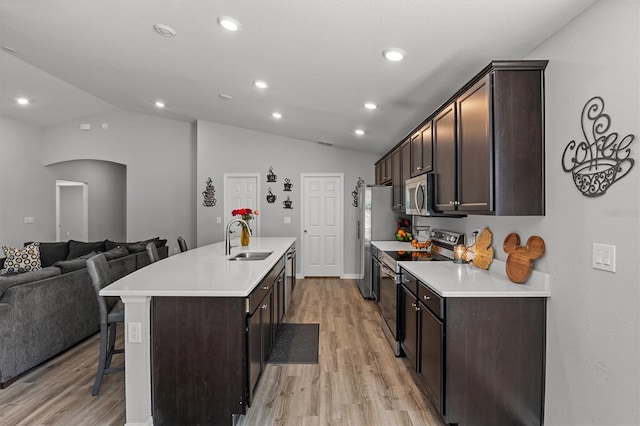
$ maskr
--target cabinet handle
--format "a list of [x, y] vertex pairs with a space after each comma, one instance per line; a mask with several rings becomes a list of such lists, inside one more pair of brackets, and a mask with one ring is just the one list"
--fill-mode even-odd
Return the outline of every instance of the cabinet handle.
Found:
[[452, 201], [449, 201], [449, 205], [454, 206], [455, 204], [454, 203], [456, 202]]
[[410, 281], [408, 278], [404, 277], [403, 278], [403, 282], [405, 283], [409, 283]]
[[411, 303], [412, 307], [415, 308], [417, 307], [417, 304], [415, 303]]
[[263, 285], [262, 290], [268, 290], [269, 288], [269, 286], [264, 286]]
[[424, 300], [431, 300], [431, 297], [425, 295], [423, 296]]
[[419, 171], [420, 171], [424, 168], [420, 167], [415, 168]]
[[415, 311], [417, 312], [421, 310], [421, 308], [419, 307], [415, 307]]
[[261, 307], [261, 309], [265, 309], [269, 306], [267, 304], [263, 304]]
[[281, 283], [282, 282], [282, 278], [279, 278], [278, 281], [278, 283]]

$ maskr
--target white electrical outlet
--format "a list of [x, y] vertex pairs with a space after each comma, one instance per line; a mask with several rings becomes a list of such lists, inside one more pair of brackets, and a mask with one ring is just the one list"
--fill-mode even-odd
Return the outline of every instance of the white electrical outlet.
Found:
[[615, 252], [616, 246], [612, 245], [593, 243], [592, 264], [593, 269], [599, 269], [612, 272], [615, 272], [616, 260]]
[[24, 217], [24, 223], [27, 224], [31, 224], [35, 223], [35, 218], [33, 217]]
[[216, 223], [219, 224], [222, 222], [222, 218], [220, 217], [216, 217]]
[[284, 217], [284, 223], [286, 224], [290, 224], [291, 222], [291, 217]]
[[142, 340], [141, 335], [141, 323], [137, 322], [129, 322], [128, 324], [127, 322], [128, 328], [128, 334], [127, 339], [129, 343], [141, 343]]

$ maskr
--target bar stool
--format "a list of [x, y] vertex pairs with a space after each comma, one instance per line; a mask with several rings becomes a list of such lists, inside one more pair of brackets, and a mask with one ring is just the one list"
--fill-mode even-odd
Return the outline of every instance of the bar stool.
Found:
[[154, 263], [160, 260], [159, 254], [155, 243], [151, 242], [146, 245], [146, 251], [149, 257], [150, 261], [150, 263]]
[[124, 367], [111, 367], [111, 362], [113, 354], [120, 353], [124, 353], [124, 349], [115, 349], [117, 323], [124, 323], [124, 307], [118, 298], [100, 296], [99, 293], [102, 288], [112, 283], [109, 266], [106, 259], [105, 255], [102, 253], [89, 258], [86, 262], [88, 271], [95, 291], [100, 313], [100, 343], [99, 364], [92, 392], [93, 397], [98, 395], [104, 374], [120, 371], [124, 371]]
[[186, 242], [183, 237], [179, 236], [177, 239], [180, 249], [181, 252], [186, 252], [188, 249]]

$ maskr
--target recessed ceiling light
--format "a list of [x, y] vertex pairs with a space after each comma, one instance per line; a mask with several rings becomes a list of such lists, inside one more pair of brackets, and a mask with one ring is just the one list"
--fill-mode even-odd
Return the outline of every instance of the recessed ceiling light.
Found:
[[221, 99], [226, 100], [231, 100], [233, 99], [231, 95], [221, 93], [217, 96]]
[[159, 108], [163, 108], [165, 107], [165, 103], [161, 101], [156, 101], [155, 104], [156, 107]]
[[368, 102], [364, 104], [364, 107], [369, 110], [375, 110], [377, 107], [376, 103]]
[[177, 34], [175, 30], [168, 26], [163, 24], [154, 24], [154, 30], [159, 34], [166, 37], [172, 37], [176, 35]]
[[397, 48], [388, 48], [383, 51], [383, 56], [388, 60], [393, 62], [397, 62], [403, 60], [406, 55], [406, 52], [401, 49]]
[[217, 21], [220, 26], [229, 31], [235, 32], [241, 29], [241, 25], [238, 21], [233, 18], [224, 16], [220, 16], [222, 17], [218, 17]]
[[16, 99], [16, 102], [21, 105], [28, 105], [30, 102], [28, 98], [21, 97]]
[[357, 129], [353, 132], [355, 132], [355, 134], [361, 136], [365, 134], [364, 130], [360, 129]]
[[255, 80], [254, 83], [255, 86], [261, 89], [264, 89], [269, 87], [269, 85], [267, 82], [260, 80]]
[[272, 115], [272, 117], [276, 119], [280, 119], [282, 118], [282, 114], [278, 112], [273, 112]]

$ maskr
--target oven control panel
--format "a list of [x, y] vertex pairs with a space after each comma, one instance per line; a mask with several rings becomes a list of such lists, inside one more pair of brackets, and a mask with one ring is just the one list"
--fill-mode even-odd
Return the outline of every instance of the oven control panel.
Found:
[[464, 233], [460, 233], [451, 231], [441, 230], [433, 230], [431, 233], [431, 238], [432, 244], [434, 241], [445, 246], [453, 246], [459, 244], [464, 244]]

